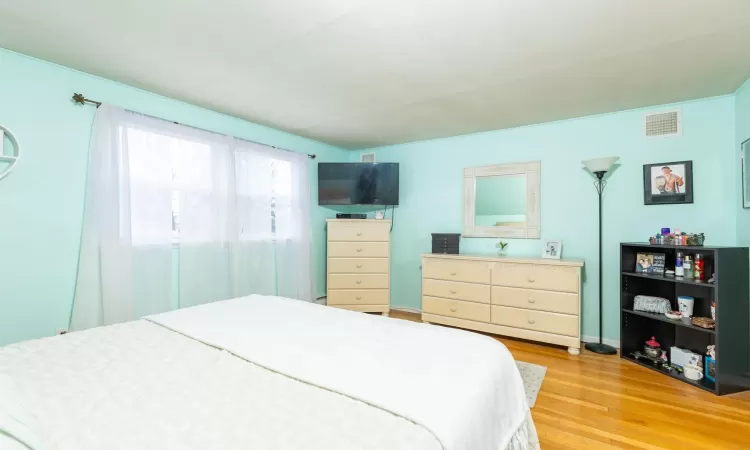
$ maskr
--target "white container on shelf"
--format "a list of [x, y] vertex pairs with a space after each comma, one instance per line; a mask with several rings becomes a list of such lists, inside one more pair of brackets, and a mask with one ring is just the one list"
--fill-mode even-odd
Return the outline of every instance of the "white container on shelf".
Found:
[[679, 311], [683, 313], [683, 317], [687, 318], [691, 318], [693, 315], [695, 299], [689, 296], [678, 296], [678, 301]]

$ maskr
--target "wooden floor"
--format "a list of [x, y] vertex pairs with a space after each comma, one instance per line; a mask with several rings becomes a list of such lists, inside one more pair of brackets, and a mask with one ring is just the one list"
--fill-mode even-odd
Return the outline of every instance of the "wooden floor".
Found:
[[[614, 356], [602, 356], [582, 350], [581, 356], [570, 356], [564, 348], [534, 344], [524, 341], [495, 337], [504, 343], [517, 360], [546, 366], [548, 370], [532, 414], [538, 431], [542, 450], [567, 449], [750, 449], [750, 393], [718, 397]], [[391, 310], [391, 317], [419, 321], [419, 315]]]

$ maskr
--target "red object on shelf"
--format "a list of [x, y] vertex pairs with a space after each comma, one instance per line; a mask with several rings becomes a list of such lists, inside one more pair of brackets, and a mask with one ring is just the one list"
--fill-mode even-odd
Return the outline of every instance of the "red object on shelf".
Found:
[[694, 262], [694, 279], [702, 281], [705, 279], [705, 261], [701, 254], [696, 254]]

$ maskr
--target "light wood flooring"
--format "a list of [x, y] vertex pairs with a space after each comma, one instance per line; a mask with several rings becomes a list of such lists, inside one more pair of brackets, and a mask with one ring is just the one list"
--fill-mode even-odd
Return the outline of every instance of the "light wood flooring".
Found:
[[[532, 414], [538, 431], [542, 450], [569, 449], [750, 449], [750, 392], [719, 397], [623, 360], [616, 356], [602, 356], [582, 350], [581, 356], [570, 356], [564, 348], [537, 344], [494, 336], [505, 345], [517, 360], [546, 366], [548, 370]], [[394, 318], [419, 321], [420, 315], [392, 310], [390, 315]]]

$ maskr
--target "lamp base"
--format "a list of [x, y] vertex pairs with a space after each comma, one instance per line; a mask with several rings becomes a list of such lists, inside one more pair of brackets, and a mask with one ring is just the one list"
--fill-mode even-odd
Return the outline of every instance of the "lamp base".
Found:
[[606, 355], [617, 355], [617, 349], [609, 345], [598, 343], [586, 343], [585, 346], [586, 350], [599, 354]]

